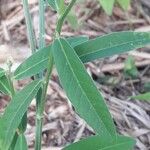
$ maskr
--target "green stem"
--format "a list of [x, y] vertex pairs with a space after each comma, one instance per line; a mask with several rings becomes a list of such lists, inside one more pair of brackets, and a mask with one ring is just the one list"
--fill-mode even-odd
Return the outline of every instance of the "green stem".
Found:
[[[36, 98], [36, 129], [35, 146], [35, 150], [41, 150], [42, 133], [43, 114], [44, 110], [45, 102], [45, 98], [43, 96], [44, 92], [46, 96], [45, 89], [45, 84], [44, 87], [43, 87], [39, 90], [37, 95]], [[43, 0], [39, 0], [39, 49], [40, 49], [44, 47], [45, 47], [45, 16], [44, 18], [45, 12], [45, 1]], [[39, 78], [42, 78], [43, 74], [42, 76], [43, 73], [42, 72], [40, 73], [35, 77]]]
[[66, 17], [75, 3], [76, 1], [77, 0], [72, 0], [64, 12], [60, 17], [58, 20], [56, 29], [56, 33], [60, 35], [63, 23]]
[[53, 59], [51, 54], [49, 59], [48, 66], [48, 67], [45, 79], [45, 83], [42, 88], [39, 92], [38, 96], [36, 97], [40, 96], [39, 97], [37, 105], [38, 107], [37, 106], [36, 121], [36, 135], [35, 150], [41, 150], [41, 146], [42, 130], [43, 116], [45, 104], [46, 98], [47, 89], [49, 81], [53, 66]]
[[39, 48], [41, 48], [45, 47], [45, 15], [44, 17], [45, 13], [45, 1], [43, 0], [39, 0], [39, 24], [40, 22], [39, 27]]
[[23, 4], [24, 13], [27, 27], [27, 30], [29, 42], [32, 53], [34, 53], [36, 50], [36, 40], [34, 32], [32, 23], [31, 18], [31, 16], [29, 10], [28, 0], [22, 0]]

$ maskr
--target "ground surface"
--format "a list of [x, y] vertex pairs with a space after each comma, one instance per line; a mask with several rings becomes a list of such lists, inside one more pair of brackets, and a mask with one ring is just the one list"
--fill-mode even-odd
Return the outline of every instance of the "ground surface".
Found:
[[[130, 100], [129, 97], [133, 95], [149, 91], [150, 89], [145, 87], [145, 83], [150, 83], [150, 53], [149, 55], [150, 48], [148, 45], [146, 48], [140, 49], [128, 54], [124, 54], [120, 56], [116, 56], [109, 58], [95, 61], [86, 65], [87, 70], [96, 82], [97, 87], [100, 89], [105, 98], [112, 115], [116, 124], [118, 132], [121, 134], [130, 136], [136, 138], [137, 143], [135, 149], [146, 150], [150, 150], [150, 103], [148, 102]], [[140, 31], [150, 31], [150, 0], [133, 0], [132, 4], [127, 13], [124, 13], [117, 5], [114, 9], [113, 14], [110, 18], [102, 11], [96, 1], [86, 0], [84, 3], [76, 6], [76, 14], [79, 19], [80, 27], [74, 31], [67, 22], [64, 26], [62, 34], [64, 36], [70, 36], [82, 34], [87, 35], [91, 38], [115, 31], [133, 30]], [[73, 111], [72, 107], [68, 101], [64, 92], [60, 86], [56, 71], [54, 68], [52, 79], [49, 84], [46, 107], [44, 117], [43, 138], [42, 142], [43, 146], [43, 150], [50, 147], [56, 147], [56, 149], [60, 149], [65, 145], [77, 141], [82, 138], [92, 135], [93, 133], [92, 129]], [[8, 57], [12, 56], [14, 60], [13, 70], [25, 59], [30, 53], [27, 42], [26, 29], [23, 13], [22, 6], [19, 0], [0, 0], [0, 67], [5, 67], [5, 63]], [[34, 141], [35, 119], [34, 121], [35, 113], [35, 102], [33, 101], [29, 109], [28, 118], [28, 125], [26, 135], [29, 147], [33, 148]], [[46, 39], [47, 43], [51, 43], [56, 21], [56, 14], [47, 7], [46, 16]], [[128, 57], [129, 55], [133, 56], [138, 70], [138, 75], [135, 79], [125, 78], [124, 71], [124, 62]], [[30, 0], [31, 11], [36, 35], [38, 38], [38, 6], [36, 0]], [[4, 109], [8, 103], [9, 97], [0, 94], [0, 113], [3, 113]], [[28, 81], [24, 80], [15, 83], [16, 89], [21, 89]]]

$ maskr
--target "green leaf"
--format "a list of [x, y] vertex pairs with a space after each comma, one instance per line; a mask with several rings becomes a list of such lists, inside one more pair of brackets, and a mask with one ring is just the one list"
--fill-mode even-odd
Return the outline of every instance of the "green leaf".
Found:
[[56, 11], [59, 13], [60, 16], [64, 11], [65, 9], [65, 5], [64, 0], [47, 0], [48, 4]]
[[23, 79], [23, 78], [31, 76], [36, 74], [40, 72], [41, 71], [43, 71], [46, 67], [47, 69], [48, 59], [48, 58], [50, 54], [51, 50], [51, 46], [47, 46], [49, 47], [43, 48], [31, 56], [26, 60], [16, 69], [14, 73], [14, 77], [12, 78], [17, 79]]
[[0, 69], [0, 78], [5, 75], [5, 70], [1, 68]]
[[15, 148], [13, 149], [16, 150], [28, 150], [27, 142], [25, 136], [22, 134], [21, 133], [18, 137]]
[[23, 116], [27, 110], [28, 107], [32, 100], [36, 95], [38, 91], [41, 86], [42, 82], [39, 80], [35, 80], [37, 81], [34, 81], [28, 85], [19, 92], [15, 94], [15, 95], [12, 99], [10, 103], [7, 107], [3, 115], [0, 120], [0, 149], [3, 150], [8, 150], [10, 146], [16, 131], [20, 123]]
[[2, 75], [4, 76], [0, 77], [0, 91], [4, 94], [12, 96], [10, 95], [12, 95], [11, 91], [11, 87], [9, 83], [8, 79], [6, 75]]
[[[88, 41], [87, 37], [81, 36], [69, 38], [67, 40], [75, 50], [79, 57], [80, 57], [81, 61], [85, 63], [96, 59], [101, 58], [112, 56], [116, 54], [119, 54], [127, 52], [134, 49], [144, 47], [145, 45], [150, 43], [150, 33], [146, 33], [127, 31], [129, 32], [121, 32], [113, 33], [103, 36], [93, 39]], [[40, 50], [34, 54], [30, 57], [18, 67], [14, 74], [14, 78], [17, 79], [21, 79], [34, 75], [47, 68], [47, 64], [49, 55], [51, 50], [51, 45], [49, 45], [49, 46]]]
[[144, 94], [140, 94], [136, 96], [133, 96], [130, 98], [142, 100], [146, 100], [149, 101], [150, 99], [150, 92], [148, 92]]
[[108, 137], [115, 136], [116, 133], [113, 121], [106, 105], [103, 98], [97, 89], [95, 85], [90, 77], [86, 71], [85, 67], [84, 66], [73, 49], [65, 39], [60, 38], [60, 39], [55, 40], [53, 47], [53, 52], [54, 60], [59, 77], [62, 85], [68, 97], [72, 103], [76, 110], [85, 121], [94, 129], [97, 134], [100, 134]]
[[[35, 75], [40, 72], [47, 68], [48, 60], [48, 59], [50, 56], [51, 49], [51, 45], [48, 46], [39, 50], [27, 59], [16, 69], [14, 73], [14, 77], [12, 78], [17, 79], [22, 79], [26, 77], [29, 77]], [[68, 41], [73, 47], [78, 45], [84, 42], [88, 41], [88, 37], [86, 36], [75, 36], [77, 37], [72, 37], [67, 39]]]
[[113, 8], [115, 0], [99, 0], [100, 3], [103, 8], [108, 15], [111, 15], [112, 13]]
[[74, 30], [78, 28], [79, 27], [78, 20], [78, 19], [74, 11], [72, 9], [67, 16], [67, 18], [66, 18], [68, 22], [69, 22], [71, 26]]
[[55, 5], [55, 0], [47, 0], [48, 4], [55, 10], [57, 10], [56, 3]]
[[25, 113], [20, 124], [19, 123], [18, 131], [19, 129], [19, 133], [23, 134], [26, 130], [27, 126], [27, 112], [25, 112]]
[[115, 140], [114, 138], [112, 141], [107, 139], [107, 137], [97, 136], [92, 136], [94, 137], [90, 137], [86, 139], [80, 141], [76, 143], [72, 144], [65, 148], [63, 149], [66, 150], [127, 150], [132, 149], [135, 143], [136, 142], [132, 139], [127, 137], [119, 136], [117, 136]]
[[134, 78], [138, 77], [138, 72], [137, 68], [135, 64], [135, 60], [134, 60], [133, 56], [129, 56], [125, 62], [124, 71], [126, 77], [129, 77]]
[[117, 0], [117, 1], [124, 10], [127, 10], [130, 4], [130, 0]]
[[70, 37], [66, 39], [73, 48], [76, 46], [88, 41], [89, 39], [89, 37], [87, 36], [82, 35], [84, 36], [78, 36]]
[[137, 32], [127, 31], [125, 32], [119, 32], [113, 33], [96, 38], [83, 43], [79, 45], [74, 48], [76, 52], [80, 58], [83, 62], [88, 62], [96, 59], [101, 58], [112, 56], [116, 54], [119, 54], [124, 53], [137, 48], [140, 48], [146, 45], [146, 44], [150, 44], [150, 33], [142, 32]]

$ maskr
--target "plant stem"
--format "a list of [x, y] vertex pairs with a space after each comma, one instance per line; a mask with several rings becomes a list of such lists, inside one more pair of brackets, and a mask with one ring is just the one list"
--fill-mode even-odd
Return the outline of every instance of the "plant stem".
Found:
[[34, 53], [36, 50], [36, 40], [34, 32], [32, 23], [31, 18], [31, 16], [29, 10], [28, 0], [22, 0], [23, 4], [24, 13], [27, 27], [27, 30], [29, 42], [32, 53]]
[[53, 58], [51, 54], [50, 53], [50, 57], [48, 63], [48, 67], [45, 79], [45, 83], [42, 88], [39, 92], [37, 98], [39, 95], [39, 100], [37, 104], [38, 108], [37, 106], [36, 121], [36, 135], [35, 150], [41, 150], [41, 146], [42, 130], [43, 116], [45, 104], [46, 98], [47, 89], [49, 81], [53, 66]]
[[[35, 146], [35, 150], [41, 150], [41, 146], [42, 132], [43, 115], [44, 108], [45, 104], [45, 99], [43, 98], [43, 94], [45, 90], [45, 84], [44, 87], [43, 87], [39, 90], [37, 95], [36, 98], [36, 129]], [[39, 0], [39, 49], [45, 47], [45, 16], [44, 18], [45, 12], [45, 1], [43, 0]], [[43, 74], [42, 76], [43, 73], [42, 72], [40, 73], [35, 77], [39, 78], [42, 78]], [[43, 110], [40, 109], [43, 108]]]
[[45, 47], [45, 15], [44, 17], [45, 13], [45, 1], [43, 0], [39, 0], [39, 48], [41, 48]]
[[60, 17], [58, 20], [56, 30], [57, 34], [60, 35], [63, 23], [66, 17], [75, 3], [76, 1], [77, 0], [72, 0], [64, 12]]

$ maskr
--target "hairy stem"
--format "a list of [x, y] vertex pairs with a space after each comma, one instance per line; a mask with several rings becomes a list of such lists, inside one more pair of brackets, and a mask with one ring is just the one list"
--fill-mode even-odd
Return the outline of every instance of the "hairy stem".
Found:
[[77, 0], [72, 0], [64, 12], [60, 17], [58, 20], [56, 29], [56, 33], [60, 35], [63, 23], [66, 17], [75, 3], [76, 1]]

